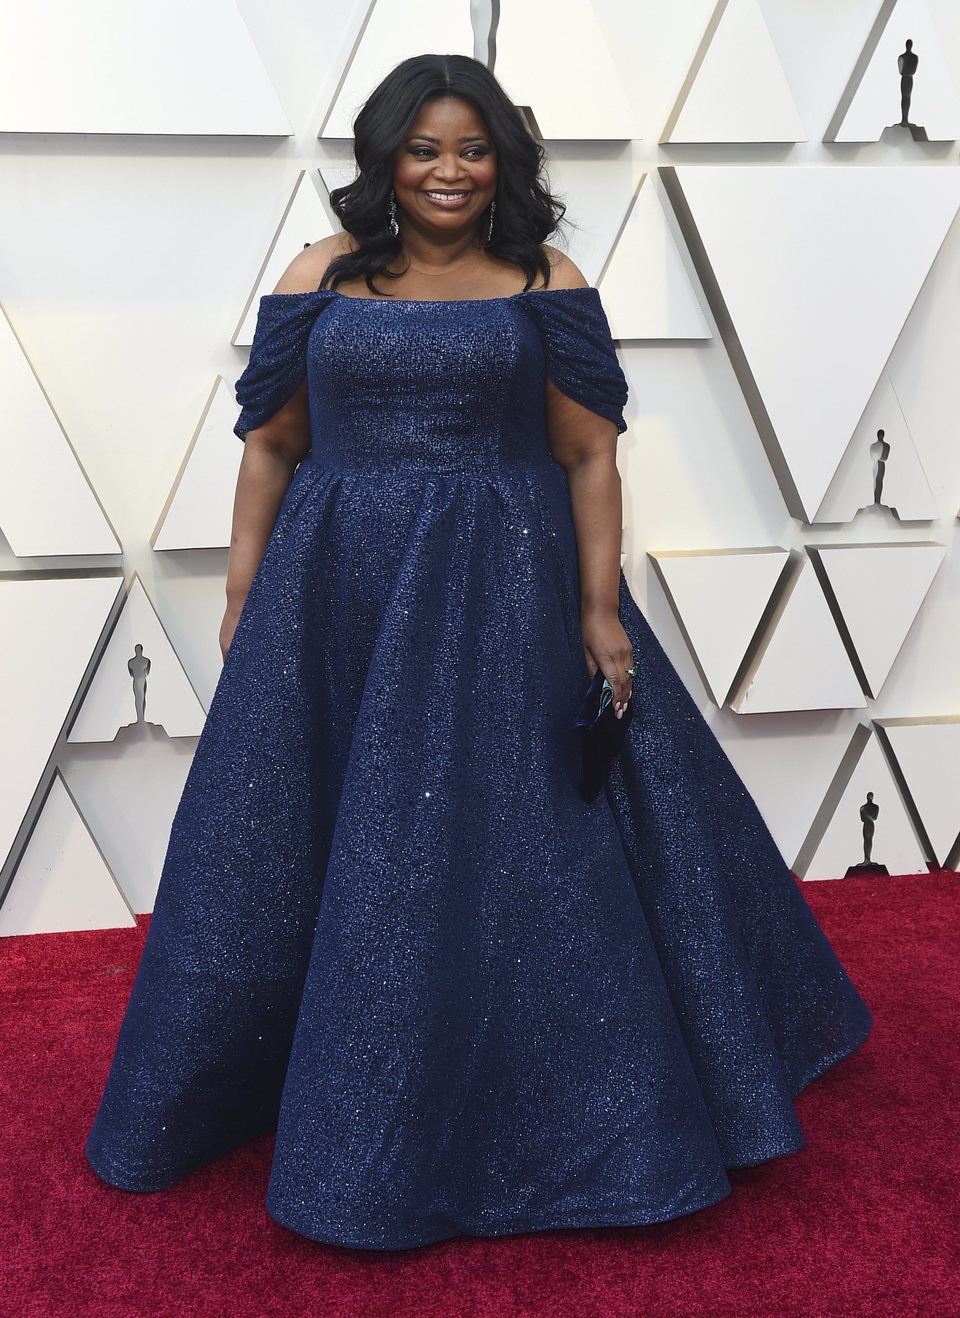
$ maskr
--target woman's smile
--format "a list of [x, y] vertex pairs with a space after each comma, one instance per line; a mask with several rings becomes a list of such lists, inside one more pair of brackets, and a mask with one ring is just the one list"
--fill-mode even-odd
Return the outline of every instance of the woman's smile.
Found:
[[445, 209], [457, 209], [467, 204], [474, 189], [450, 190], [432, 190], [423, 190], [422, 194], [432, 204], [437, 205]]

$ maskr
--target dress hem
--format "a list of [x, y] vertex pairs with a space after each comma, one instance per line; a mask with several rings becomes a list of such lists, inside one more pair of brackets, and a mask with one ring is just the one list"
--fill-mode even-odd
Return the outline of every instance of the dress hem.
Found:
[[[667, 1215], [647, 1214], [641, 1218], [625, 1216], [600, 1218], [589, 1213], [558, 1219], [533, 1218], [516, 1220], [501, 1229], [489, 1229], [488, 1224], [435, 1235], [388, 1244], [323, 1236], [312, 1226], [296, 1225], [282, 1217], [267, 1203], [266, 1210], [270, 1217], [281, 1226], [315, 1242], [342, 1248], [385, 1251], [411, 1249], [449, 1239], [464, 1238], [495, 1238], [535, 1231], [615, 1227], [626, 1228], [664, 1223], [702, 1210], [729, 1197], [733, 1189], [725, 1172], [756, 1166], [801, 1152], [807, 1145], [802, 1137], [799, 1143], [766, 1151], [747, 1160], [723, 1163], [725, 1188], [695, 1205]], [[136, 1184], [129, 1178], [103, 1171], [96, 1165], [89, 1151], [84, 1150], [87, 1161], [99, 1178], [120, 1190], [137, 1193], [156, 1193], [172, 1187], [187, 1176], [254, 1140], [275, 1132], [275, 1128], [271, 1127], [249, 1137], [221, 1153], [167, 1176]], [[821, 1075], [860, 1049], [869, 1038], [872, 1028], [872, 1019], [853, 1043], [817, 1062], [790, 1091], [794, 1097]]]
[[406, 1250], [454, 1239], [493, 1239], [534, 1232], [569, 1229], [616, 1228], [656, 1225], [698, 1212], [717, 1203], [730, 1196], [734, 1188], [725, 1176], [718, 1192], [688, 1207], [662, 1215], [662, 1210], [640, 1216], [603, 1216], [588, 1212], [557, 1218], [551, 1216], [511, 1220], [507, 1225], [469, 1224], [442, 1234], [405, 1239], [401, 1242], [383, 1243], [322, 1236], [286, 1221], [268, 1205], [267, 1211], [271, 1218], [280, 1225], [316, 1242], [342, 1248], [378, 1251]]

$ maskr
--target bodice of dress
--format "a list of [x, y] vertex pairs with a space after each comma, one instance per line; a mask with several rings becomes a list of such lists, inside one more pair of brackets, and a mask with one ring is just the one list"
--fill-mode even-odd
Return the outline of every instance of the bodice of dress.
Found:
[[445, 301], [367, 299], [328, 290], [262, 296], [248, 367], [236, 382], [236, 398], [242, 409], [234, 430], [241, 439], [275, 413], [307, 377], [312, 441], [309, 459], [331, 469], [420, 470], [450, 474], [537, 467], [552, 463], [546, 430], [546, 377], [580, 404], [616, 423], [617, 436], [628, 427], [623, 415], [628, 393], [598, 289], [541, 289], [499, 298]]

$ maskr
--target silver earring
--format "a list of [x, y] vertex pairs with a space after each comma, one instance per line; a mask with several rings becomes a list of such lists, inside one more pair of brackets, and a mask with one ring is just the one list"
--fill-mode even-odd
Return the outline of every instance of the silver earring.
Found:
[[496, 201], [494, 198], [490, 204], [490, 219], [486, 243], [488, 246], [492, 240], [494, 218], [494, 214], [496, 207]]
[[399, 232], [399, 227], [396, 218], [396, 209], [397, 211], [395, 192], [391, 189], [391, 198], [388, 207], [388, 228], [394, 237], [398, 236]]

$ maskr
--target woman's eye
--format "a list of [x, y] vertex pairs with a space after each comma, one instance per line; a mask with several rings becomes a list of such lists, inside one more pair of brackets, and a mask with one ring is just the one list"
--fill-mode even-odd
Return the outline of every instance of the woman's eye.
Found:
[[[423, 158], [422, 153], [432, 154], [430, 148], [424, 147], [412, 148], [411, 154]], [[482, 155], [486, 154], [486, 148], [482, 147], [472, 147], [467, 150], [466, 154], [469, 155], [476, 153]]]

